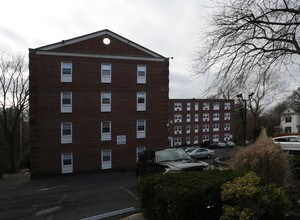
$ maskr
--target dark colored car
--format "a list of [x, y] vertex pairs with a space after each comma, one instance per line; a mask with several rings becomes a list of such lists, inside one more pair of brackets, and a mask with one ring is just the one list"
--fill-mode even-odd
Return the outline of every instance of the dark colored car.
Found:
[[209, 164], [201, 161], [198, 161], [190, 157], [185, 151], [180, 148], [167, 148], [160, 150], [145, 150], [140, 156], [137, 163], [137, 169], [136, 174], [138, 178], [149, 174], [156, 173], [172, 173], [186, 171], [194, 171], [205, 170], [209, 169]]

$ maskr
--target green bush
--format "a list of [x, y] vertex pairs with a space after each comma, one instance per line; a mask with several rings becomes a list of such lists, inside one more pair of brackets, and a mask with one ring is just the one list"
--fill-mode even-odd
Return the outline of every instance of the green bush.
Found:
[[264, 215], [268, 215], [268, 219], [284, 219], [284, 215], [288, 212], [291, 207], [291, 203], [282, 188], [279, 188], [274, 184], [263, 185], [261, 179], [254, 172], [250, 172], [242, 177], [238, 177], [233, 180], [226, 183], [222, 185], [221, 189], [221, 193], [223, 204], [223, 208], [224, 212], [220, 220], [227, 220], [238, 219], [243, 220], [260, 219]]
[[154, 219], [181, 219], [179, 220], [188, 219], [219, 219], [222, 214], [222, 204], [220, 192], [221, 185], [226, 182], [232, 180], [237, 177], [243, 175], [241, 172], [233, 171], [229, 171], [210, 170], [212, 171], [196, 172], [188, 172], [172, 174], [157, 174], [144, 177], [138, 184], [141, 201], [141, 203], [145, 217], [149, 220]]

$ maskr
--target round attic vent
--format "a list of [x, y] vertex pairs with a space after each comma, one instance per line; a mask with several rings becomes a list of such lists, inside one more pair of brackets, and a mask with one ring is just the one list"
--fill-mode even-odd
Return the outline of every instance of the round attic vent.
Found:
[[107, 37], [106, 36], [103, 40], [103, 42], [105, 45], [109, 45], [110, 43], [110, 39]]

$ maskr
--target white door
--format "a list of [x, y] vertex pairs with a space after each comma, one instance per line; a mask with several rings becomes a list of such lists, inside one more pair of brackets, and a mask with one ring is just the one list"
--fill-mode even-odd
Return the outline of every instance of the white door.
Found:
[[73, 157], [72, 153], [65, 153], [61, 154], [61, 160], [62, 170], [62, 174], [73, 173]]
[[112, 164], [111, 151], [110, 149], [104, 149], [106, 150], [101, 150], [101, 165], [102, 169], [110, 169], [112, 168]]

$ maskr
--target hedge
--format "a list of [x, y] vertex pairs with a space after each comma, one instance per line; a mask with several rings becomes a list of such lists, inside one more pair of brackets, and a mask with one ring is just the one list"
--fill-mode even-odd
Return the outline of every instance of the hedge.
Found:
[[182, 220], [187, 219], [219, 219], [222, 214], [222, 202], [220, 192], [221, 185], [228, 181], [230, 181], [239, 176], [245, 175], [243, 173], [231, 170], [226, 171], [214, 170], [198, 172], [188, 172], [168, 174], [156, 174], [145, 177], [139, 182], [138, 186], [140, 195], [141, 203], [145, 218], [148, 220], [156, 219], [178, 219]]

